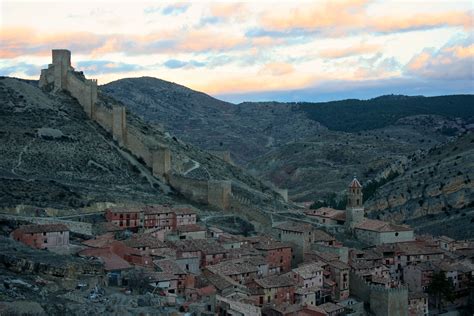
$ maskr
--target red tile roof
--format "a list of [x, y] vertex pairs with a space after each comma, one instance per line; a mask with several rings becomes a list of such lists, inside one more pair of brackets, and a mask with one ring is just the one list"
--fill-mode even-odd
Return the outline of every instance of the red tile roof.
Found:
[[355, 176], [354, 178], [351, 182], [349, 186], [349, 188], [362, 188], [362, 186], [358, 180], [357, 180]]
[[60, 232], [69, 231], [69, 229], [66, 225], [62, 224], [34, 224], [30, 225], [27, 225], [21, 226], [18, 230], [24, 233], [34, 233], [53, 232]]
[[355, 228], [358, 229], [374, 231], [379, 232], [390, 232], [405, 231], [409, 231], [413, 230], [409, 227], [404, 225], [397, 225], [387, 222], [376, 220], [368, 219], [366, 219], [356, 225]]

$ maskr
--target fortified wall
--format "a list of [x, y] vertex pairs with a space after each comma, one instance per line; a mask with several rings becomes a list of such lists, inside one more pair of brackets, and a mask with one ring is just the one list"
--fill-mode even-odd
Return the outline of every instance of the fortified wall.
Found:
[[[114, 104], [110, 107], [98, 105], [98, 95], [97, 80], [86, 79], [82, 72], [76, 72], [71, 65], [71, 51], [62, 49], [53, 49], [52, 54], [52, 64], [49, 64], [47, 69], [41, 70], [39, 88], [56, 91], [65, 90], [78, 100], [89, 118], [96, 122], [105, 130], [112, 135], [114, 140], [121, 146], [143, 161], [145, 165], [151, 169], [154, 176], [168, 183], [178, 191], [192, 200], [217, 207], [224, 210], [229, 208], [229, 201], [231, 194], [231, 181], [211, 180], [204, 183], [178, 175], [171, 176], [172, 165], [170, 149], [131, 126], [127, 125], [126, 107]], [[224, 160], [230, 160], [230, 153], [222, 156]]]
[[389, 316], [393, 315], [404, 316], [408, 316], [408, 290], [406, 287], [390, 288], [386, 288], [382, 286], [369, 283], [353, 272], [349, 272], [350, 282], [350, 293], [367, 303], [372, 314], [379, 316]]

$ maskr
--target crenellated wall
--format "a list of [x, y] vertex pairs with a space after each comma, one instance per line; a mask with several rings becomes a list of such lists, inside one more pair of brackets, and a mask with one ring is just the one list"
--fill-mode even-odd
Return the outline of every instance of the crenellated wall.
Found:
[[349, 272], [350, 280], [350, 293], [367, 303], [369, 302], [370, 310], [374, 315], [381, 316], [390, 316], [394, 315], [401, 316], [408, 316], [408, 290], [406, 287], [390, 288], [386, 288], [379, 285], [371, 284], [369, 283], [353, 272]]
[[[81, 72], [76, 72], [71, 65], [71, 54], [69, 50], [52, 50], [53, 63], [48, 65], [48, 69], [42, 69], [39, 84], [40, 88], [54, 87], [54, 90], [66, 90], [76, 99], [90, 118], [111, 134], [113, 138], [121, 147], [125, 148], [138, 158], [142, 160], [144, 164], [152, 170], [154, 176], [164, 181], [168, 181], [171, 186], [188, 198], [197, 202], [211, 205], [224, 210], [229, 209], [231, 192], [231, 182], [224, 180], [212, 180], [206, 181], [191, 179], [176, 175], [170, 175], [172, 159], [170, 149], [157, 143], [153, 140], [148, 139], [141, 131], [127, 127], [127, 119], [125, 106], [113, 105], [111, 109], [97, 104], [98, 93], [97, 80], [85, 78]], [[230, 152], [226, 151], [215, 154], [231, 164]]]

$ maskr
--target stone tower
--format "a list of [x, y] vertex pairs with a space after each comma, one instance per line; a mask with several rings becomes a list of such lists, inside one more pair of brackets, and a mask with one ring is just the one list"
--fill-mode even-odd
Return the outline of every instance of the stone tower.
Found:
[[362, 186], [355, 176], [348, 188], [347, 200], [346, 213], [346, 226], [350, 231], [357, 224], [364, 220], [363, 194], [362, 191]]

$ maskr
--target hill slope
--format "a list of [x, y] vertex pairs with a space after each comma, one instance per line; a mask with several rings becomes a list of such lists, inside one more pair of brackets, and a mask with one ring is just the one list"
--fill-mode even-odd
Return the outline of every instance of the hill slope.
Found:
[[[133, 202], [168, 203], [182, 199], [168, 186], [152, 176], [150, 170], [138, 159], [119, 147], [101, 127], [89, 119], [75, 99], [65, 92], [46, 93], [34, 84], [11, 78], [0, 78], [0, 98], [2, 102], [0, 110], [0, 149], [2, 156], [0, 163], [0, 207], [13, 207], [19, 204], [65, 208], [83, 207], [95, 202]], [[127, 112], [127, 127], [141, 132], [149, 140], [167, 147], [171, 150], [173, 172], [195, 179], [207, 179], [230, 180], [234, 191], [242, 190], [252, 197], [252, 192], [257, 196], [263, 195], [267, 198], [278, 200], [266, 206], [266, 202], [262, 200], [262, 209], [274, 207], [278, 205], [283, 207], [280, 197], [268, 186], [238, 167], [231, 165], [220, 159], [165, 132], [147, 124], [135, 115]], [[99, 92], [98, 105], [106, 107], [118, 102]]]
[[402, 221], [409, 223], [421, 230], [438, 234], [447, 234], [461, 238], [474, 238], [474, 133], [469, 132], [451, 142], [435, 147], [427, 151], [409, 157], [404, 170], [400, 170], [402, 174], [377, 189], [374, 195], [364, 204], [370, 216], [389, 220]]
[[122, 79], [100, 87], [105, 93], [123, 102], [131, 111], [144, 118], [148, 123], [161, 124], [168, 130], [185, 141], [208, 150], [230, 150], [235, 161], [244, 163], [263, 154], [272, 148], [298, 138], [312, 135], [321, 129], [320, 124], [307, 118], [303, 112], [297, 110], [292, 106], [271, 103], [265, 104], [246, 104], [236, 105], [218, 100], [207, 95], [176, 84], [149, 77]]
[[64, 94], [49, 95], [29, 83], [9, 78], [1, 78], [0, 83], [0, 150], [2, 157], [0, 161], [0, 205], [10, 207], [19, 204], [65, 208], [83, 207], [95, 202], [128, 200], [133, 199], [155, 202], [170, 200], [161, 191], [154, 187], [141, 175], [139, 170], [135, 168], [115, 150], [108, 140], [87, 118], [76, 100]]

